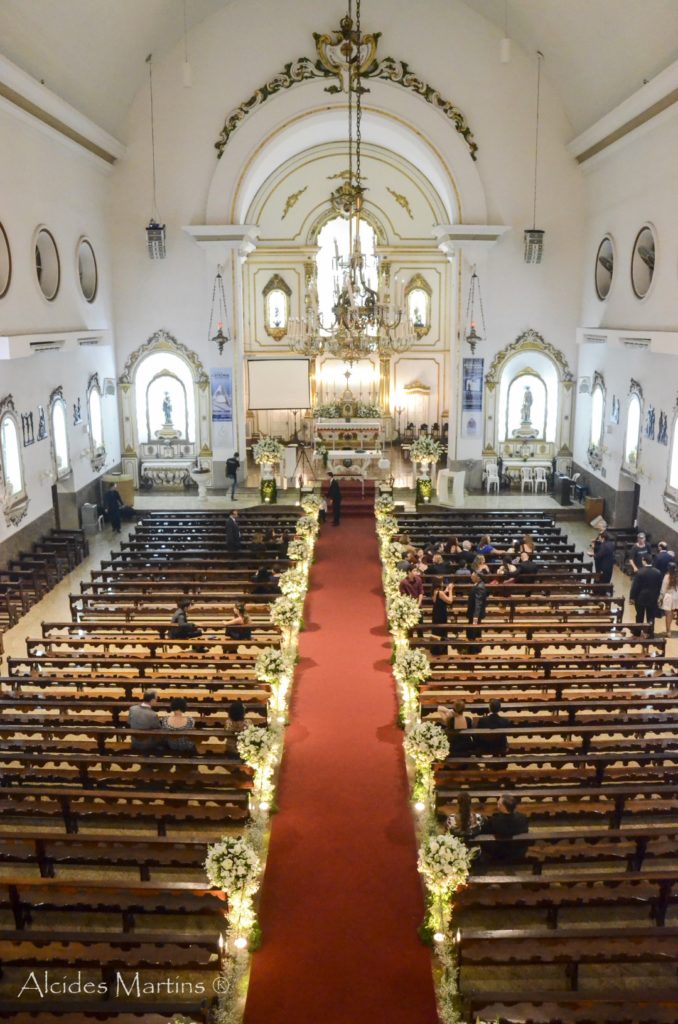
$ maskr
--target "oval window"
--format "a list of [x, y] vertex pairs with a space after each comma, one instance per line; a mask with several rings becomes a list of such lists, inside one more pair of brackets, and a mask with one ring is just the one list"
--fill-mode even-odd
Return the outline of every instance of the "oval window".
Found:
[[55, 298], [58, 292], [60, 283], [60, 264], [58, 252], [53, 236], [46, 228], [41, 228], [38, 232], [35, 244], [35, 264], [36, 274], [39, 286], [45, 298], [51, 301]]
[[597, 295], [600, 300], [605, 300], [608, 296], [612, 281], [614, 266], [614, 250], [612, 241], [610, 237], [606, 236], [599, 245], [596, 257], [595, 274], [595, 286]]
[[6, 233], [2, 224], [0, 224], [0, 298], [4, 297], [9, 288], [12, 270], [11, 255], [8, 239]]
[[79, 244], [78, 251], [78, 274], [80, 286], [83, 295], [87, 302], [92, 303], [96, 297], [98, 286], [98, 269], [95, 254], [91, 242], [87, 239], [82, 239]]
[[639, 298], [644, 298], [648, 293], [653, 279], [655, 267], [655, 238], [652, 228], [646, 225], [639, 232], [634, 243], [631, 266], [631, 277], [634, 294]]

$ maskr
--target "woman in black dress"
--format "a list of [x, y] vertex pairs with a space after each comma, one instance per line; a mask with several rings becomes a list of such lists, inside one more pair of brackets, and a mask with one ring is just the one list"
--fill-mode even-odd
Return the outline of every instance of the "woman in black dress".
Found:
[[[454, 587], [447, 576], [441, 580], [437, 578], [433, 585], [432, 594], [432, 620], [433, 626], [432, 631], [435, 637], [446, 638], [446, 628], [436, 628], [447, 624], [448, 618], [448, 607], [453, 603], [454, 595]], [[431, 654], [436, 657], [443, 656], [447, 653], [447, 644], [437, 644], [431, 647]]]

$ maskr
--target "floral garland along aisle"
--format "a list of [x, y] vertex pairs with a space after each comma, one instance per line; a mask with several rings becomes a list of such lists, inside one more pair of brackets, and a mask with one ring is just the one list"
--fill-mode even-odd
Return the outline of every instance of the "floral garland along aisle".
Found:
[[399, 585], [405, 574], [397, 568], [402, 555], [392, 542], [399, 530], [393, 498], [381, 495], [375, 502], [376, 529], [378, 534], [388, 623], [393, 643], [392, 665], [399, 701], [399, 720], [405, 732], [404, 746], [407, 757], [412, 799], [419, 843], [418, 868], [424, 883], [426, 895], [426, 915], [420, 930], [421, 939], [433, 946], [435, 956], [434, 967], [438, 1013], [441, 1024], [463, 1024], [459, 992], [459, 969], [456, 951], [457, 936], [453, 932], [451, 923], [454, 893], [467, 883], [474, 852], [459, 838], [439, 831], [435, 814], [434, 765], [449, 756], [449, 742], [440, 724], [420, 719], [419, 688], [431, 675], [431, 667], [426, 650], [410, 647], [409, 632], [419, 622], [420, 608], [414, 598], [399, 593]]
[[[238, 734], [237, 745], [241, 758], [253, 771], [253, 788], [250, 795], [250, 823], [239, 837], [226, 836], [208, 847], [205, 869], [208, 880], [226, 894], [228, 909], [226, 913], [227, 930], [220, 941], [222, 968], [218, 986], [219, 1002], [214, 1024], [239, 1024], [242, 1018], [248, 979], [250, 953], [259, 947], [262, 938], [254, 905], [263, 873], [269, 833], [269, 815], [274, 808], [276, 774], [282, 754], [289, 699], [298, 648], [298, 635], [303, 626], [303, 609], [316, 539], [321, 501], [317, 495], [309, 494], [301, 502], [304, 515], [297, 520], [295, 536], [288, 545], [288, 556], [294, 565], [280, 576], [281, 595], [271, 606], [271, 619], [281, 630], [281, 646], [265, 648], [259, 652], [255, 664], [256, 679], [270, 687], [268, 727], [248, 725]], [[178, 1024], [187, 1020], [179, 1015], [173, 1019]]]

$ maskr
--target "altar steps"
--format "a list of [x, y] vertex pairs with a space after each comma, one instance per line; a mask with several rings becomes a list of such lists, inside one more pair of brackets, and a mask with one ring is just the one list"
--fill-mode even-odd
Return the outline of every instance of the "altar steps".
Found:
[[[364, 495], [361, 481], [337, 477], [341, 488], [342, 498], [341, 511], [342, 517], [373, 517], [376, 492], [376, 485], [374, 480], [364, 480]], [[323, 496], [327, 496], [329, 481], [324, 481], [322, 487]], [[332, 515], [331, 502], [328, 502], [328, 520], [331, 521]]]

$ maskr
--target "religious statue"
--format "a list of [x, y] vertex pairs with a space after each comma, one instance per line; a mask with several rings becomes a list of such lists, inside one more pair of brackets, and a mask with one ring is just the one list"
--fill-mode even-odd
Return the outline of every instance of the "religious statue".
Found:
[[164, 396], [163, 404], [162, 406], [165, 419], [164, 426], [172, 426], [172, 404], [169, 392], [165, 391]]
[[521, 408], [521, 427], [527, 427], [531, 426], [531, 409], [533, 401], [532, 393], [529, 385], [525, 387], [523, 400]]

